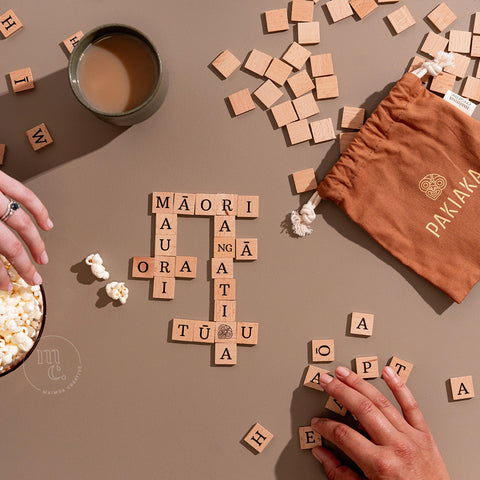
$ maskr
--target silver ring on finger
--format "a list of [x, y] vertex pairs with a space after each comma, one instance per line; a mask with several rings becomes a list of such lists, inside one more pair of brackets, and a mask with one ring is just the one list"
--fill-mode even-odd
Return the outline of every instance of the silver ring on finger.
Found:
[[19, 204], [13, 200], [10, 199], [9, 203], [5, 212], [1, 218], [0, 217], [0, 221], [6, 222], [7, 220], [14, 212], [20, 208]]

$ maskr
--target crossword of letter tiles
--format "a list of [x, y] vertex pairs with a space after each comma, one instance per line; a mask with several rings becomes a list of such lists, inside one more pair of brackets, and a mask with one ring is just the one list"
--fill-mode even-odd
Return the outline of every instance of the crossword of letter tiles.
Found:
[[243, 439], [245, 442], [257, 452], [260, 453], [263, 451], [273, 438], [273, 434], [268, 431], [268, 430], [258, 423], [256, 423]]
[[467, 399], [475, 397], [473, 382], [472, 376], [465, 376], [461, 377], [457, 377], [449, 379], [450, 386], [453, 400], [460, 400]]
[[397, 34], [402, 32], [416, 23], [415, 20], [408, 9], [406, 5], [386, 16]]
[[71, 53], [80, 40], [84, 35], [82, 31], [80, 30], [75, 33], [63, 41], [63, 43], [68, 52]]
[[13, 91], [16, 93], [34, 88], [33, 76], [30, 68], [26, 68], [14, 71], [9, 73]]
[[321, 446], [322, 444], [321, 436], [316, 432], [309, 426], [305, 426], [303, 427], [299, 427], [299, 433], [300, 449], [311, 449], [317, 446]]
[[457, 18], [456, 16], [444, 2], [443, 2], [427, 15], [427, 17], [430, 21], [440, 32], [446, 29], [450, 24], [454, 22]]
[[27, 131], [26, 130], [26, 135], [31, 146], [34, 151], [37, 151], [53, 143], [53, 140], [45, 124], [43, 123], [38, 125]]
[[247, 59], [244, 65], [244, 68], [260, 76], [264, 75], [269, 65], [272, 60], [271, 56], [255, 49], [253, 49]]
[[271, 80], [268, 80], [262, 84], [258, 89], [254, 91], [252, 95], [256, 97], [266, 108], [270, 108], [277, 100], [283, 96], [283, 92], [277, 87], [274, 84]]
[[6, 39], [11, 35], [19, 30], [23, 27], [22, 23], [20, 21], [13, 11], [14, 10], [9, 10], [0, 16], [0, 31]]
[[298, 70], [300, 70], [305, 64], [308, 59], [311, 55], [310, 51], [296, 42], [293, 42], [284, 55], [283, 54], [282, 60], [283, 60]]
[[228, 78], [234, 71], [240, 67], [241, 63], [229, 50], [225, 50], [212, 62], [212, 66], [225, 78]]

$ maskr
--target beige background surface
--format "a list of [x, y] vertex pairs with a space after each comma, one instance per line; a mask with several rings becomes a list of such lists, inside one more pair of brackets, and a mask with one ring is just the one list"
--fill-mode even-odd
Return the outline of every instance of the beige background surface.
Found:
[[[16, 96], [9, 91], [6, 80], [0, 85], [1, 141], [8, 144], [5, 171], [26, 182], [47, 204], [56, 229], [44, 235], [51, 261], [42, 269], [49, 309], [43, 349], [59, 335], [73, 343], [81, 358], [82, 372], [75, 385], [64, 393], [46, 395], [32, 387], [21, 369], [1, 379], [2, 475], [23, 479], [147, 478], [176, 479], [314, 479], [325, 478], [315, 459], [298, 448], [297, 427], [308, 424], [312, 416], [324, 413], [325, 395], [300, 387], [308, 357], [308, 342], [315, 338], [335, 338], [337, 354], [331, 368], [363, 355], [378, 355], [382, 366], [394, 354], [416, 364], [409, 381], [455, 480], [477, 479], [480, 417], [477, 399], [449, 404], [445, 382], [449, 377], [472, 374], [478, 382], [480, 371], [478, 354], [480, 291], [478, 285], [461, 305], [453, 304], [440, 292], [391, 257], [331, 203], [321, 203], [313, 235], [305, 239], [292, 238], [285, 228], [286, 215], [309, 197], [292, 195], [289, 173], [313, 166], [320, 180], [339, 157], [338, 142], [288, 147], [281, 130], [273, 129], [269, 116], [260, 108], [232, 120], [223, 98], [247, 86], [252, 92], [262, 81], [240, 70], [223, 82], [207, 66], [226, 47], [242, 60], [253, 47], [279, 57], [293, 40], [293, 31], [263, 35], [260, 12], [286, 6], [286, 1], [237, 2], [232, 0], [192, 2], [88, 0], [68, 2], [18, 0], [2, 9], [13, 7], [26, 28], [0, 43], [3, 74], [30, 65], [35, 75], [36, 89]], [[176, 298], [170, 302], [150, 300], [150, 282], [128, 279], [130, 257], [151, 255], [151, 220], [148, 201], [151, 191], [256, 193], [261, 196], [261, 218], [237, 221], [237, 235], [259, 237], [259, 261], [236, 265], [238, 320], [260, 322], [260, 342], [255, 348], [239, 347], [237, 367], [211, 367], [209, 346], [169, 343], [169, 321], [174, 317], [208, 320], [211, 315], [211, 287], [207, 273], [212, 226], [206, 218], [179, 218], [178, 254], [199, 256], [198, 279], [178, 282]], [[67, 83], [65, 54], [58, 44], [71, 33], [111, 22], [123, 22], [140, 28], [154, 41], [170, 73], [170, 88], [164, 107], [150, 120], [126, 130], [102, 123], [76, 104]], [[313, 53], [332, 52], [340, 89], [340, 98], [320, 102], [320, 118], [332, 116], [335, 126], [342, 105], [366, 106], [369, 114], [408, 65], [430, 27], [423, 18], [438, 2], [421, 0], [381, 6], [361, 22], [351, 18], [330, 26], [321, 1], [315, 8], [315, 18], [321, 23], [321, 44], [311, 47]], [[102, 282], [93, 279], [82, 263], [84, 256], [100, 251], [113, 280], [126, 280], [131, 293], [127, 305], [117, 308], [105, 300]], [[345, 336], [348, 313], [354, 311], [375, 312], [375, 335], [368, 340]], [[239, 442], [256, 420], [276, 435], [263, 454], [255, 456]], [[31, 151], [23, 133], [41, 121], [47, 123], [56, 143], [37, 154]], [[384, 17], [405, 3], [411, 10], [418, 24], [398, 36], [393, 36]], [[448, 0], [458, 17], [454, 29], [468, 29], [478, 1]], [[80, 362], [65, 353], [61, 367], [70, 373]], [[35, 355], [26, 371], [35, 375]], [[49, 387], [54, 392], [59, 381], [51, 380]], [[382, 379], [372, 381], [385, 392]]]

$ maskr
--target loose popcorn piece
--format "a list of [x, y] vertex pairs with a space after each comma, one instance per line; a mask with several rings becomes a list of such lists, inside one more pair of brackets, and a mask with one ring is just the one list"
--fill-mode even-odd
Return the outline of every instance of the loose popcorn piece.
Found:
[[94, 276], [100, 279], [105, 280], [109, 280], [109, 273], [103, 265], [103, 260], [99, 254], [95, 253], [87, 256], [84, 262], [91, 267], [91, 270]]
[[108, 296], [114, 300], [119, 300], [123, 304], [125, 304], [127, 300], [129, 291], [124, 282], [112, 282], [107, 284], [105, 288]]

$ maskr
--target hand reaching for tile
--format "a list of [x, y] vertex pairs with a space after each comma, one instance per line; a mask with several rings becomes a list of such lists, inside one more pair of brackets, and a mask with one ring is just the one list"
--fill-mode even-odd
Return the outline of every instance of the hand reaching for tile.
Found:
[[[311, 427], [322, 436], [345, 452], [362, 470], [369, 480], [395, 479], [424, 480], [432, 479], [446, 480], [450, 478], [442, 458], [412, 393], [391, 367], [384, 367], [383, 377], [401, 407], [404, 416], [372, 385], [344, 367], [338, 367], [336, 371], [336, 379], [326, 374], [321, 374], [320, 383], [325, 390], [355, 416], [369, 435], [370, 440], [344, 424], [325, 418], [313, 418]], [[323, 465], [329, 480], [358, 480], [362, 478], [345, 465], [328, 449], [316, 446], [311, 452]]]

